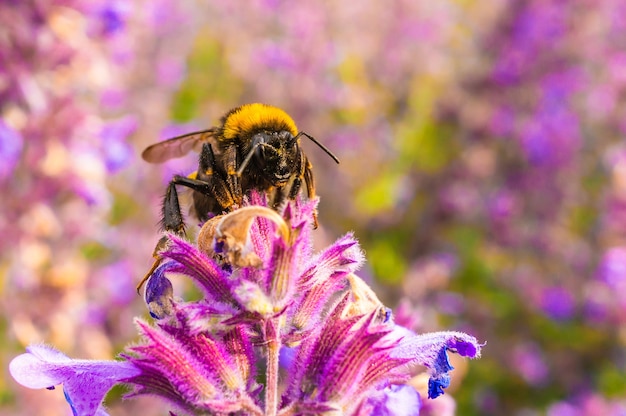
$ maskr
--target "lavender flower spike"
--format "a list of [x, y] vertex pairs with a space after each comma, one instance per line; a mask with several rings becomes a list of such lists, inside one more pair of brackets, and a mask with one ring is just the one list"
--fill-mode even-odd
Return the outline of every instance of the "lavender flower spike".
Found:
[[[143, 395], [158, 396], [168, 401], [176, 414], [218, 414], [264, 416], [283, 416], [307, 414], [418, 416], [422, 402], [418, 391], [408, 382], [415, 375], [413, 363], [427, 367], [430, 375], [428, 397], [435, 398], [443, 393], [450, 380], [449, 352], [472, 358], [479, 357], [481, 346], [474, 337], [460, 332], [441, 332], [417, 335], [393, 322], [391, 311], [383, 305], [369, 286], [355, 274], [365, 259], [354, 236], [347, 234], [317, 255], [312, 254], [310, 233], [316, 201], [291, 201], [280, 213], [269, 208], [263, 195], [254, 195], [249, 199], [255, 203], [206, 222], [196, 245], [169, 234], [168, 243], [159, 254], [163, 262], [152, 272], [146, 287], [145, 300], [154, 322], [136, 321], [142, 339], [122, 353], [123, 362], [108, 362], [72, 360], [50, 348], [34, 346], [11, 362], [11, 373], [16, 380], [27, 387], [42, 388], [62, 383], [75, 415], [107, 415], [100, 404], [108, 389], [118, 382], [132, 387], [128, 397]], [[184, 275], [198, 284], [204, 295], [203, 299], [188, 302], [176, 297], [168, 274]], [[292, 354], [292, 359], [281, 362], [278, 357], [288, 349]]]
[[14, 379], [24, 386], [35, 389], [44, 388], [53, 389], [55, 385], [63, 384], [65, 396], [75, 415], [86, 416], [106, 416], [107, 414], [102, 405], [103, 398], [113, 386], [139, 374], [140, 370], [131, 363], [123, 361], [107, 361], [77, 360], [71, 359], [55, 349], [42, 345], [32, 345], [27, 348], [28, 352], [13, 359], [8, 367]]

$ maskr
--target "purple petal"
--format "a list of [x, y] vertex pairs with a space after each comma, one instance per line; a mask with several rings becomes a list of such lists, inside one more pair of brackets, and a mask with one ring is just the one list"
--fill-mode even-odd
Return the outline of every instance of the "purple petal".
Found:
[[161, 325], [161, 328], [177, 341], [190, 356], [197, 361], [199, 365], [198, 369], [207, 377], [220, 382], [220, 385], [234, 391], [243, 388], [245, 381], [241, 376], [239, 369], [229, 353], [229, 347], [235, 347], [235, 351], [244, 350], [246, 346], [240, 345], [235, 346], [231, 345], [227, 346], [222, 339], [216, 336], [209, 336], [207, 332], [196, 334], [190, 333], [187, 328], [180, 328], [176, 326]]
[[224, 340], [226, 348], [229, 353], [233, 358], [234, 363], [236, 364], [241, 375], [242, 380], [248, 380], [251, 385], [254, 380], [256, 375], [255, 360], [255, 355], [253, 346], [247, 333], [242, 325], [238, 325], [234, 327], [224, 335]]
[[[292, 205], [288, 205], [285, 209], [284, 217], [289, 218], [291, 223], [294, 228], [302, 226], [305, 224], [311, 224], [313, 221], [313, 215], [316, 211], [319, 202], [319, 198], [315, 198], [312, 200], [302, 200], [301, 198], [297, 198]], [[305, 230], [311, 230], [312, 226], [305, 226]], [[309, 239], [309, 235], [307, 233], [305, 238]]]
[[321, 319], [323, 311], [332, 296], [344, 289], [347, 283], [342, 273], [336, 273], [310, 290], [303, 294], [297, 306], [293, 308], [296, 311], [292, 318], [292, 326], [299, 330], [307, 330], [317, 325]]
[[[448, 387], [450, 383], [450, 377], [448, 373], [430, 377], [428, 384], [428, 398], [433, 399], [438, 397], [444, 393], [444, 389]], [[450, 366], [450, 370], [454, 369]]]
[[358, 245], [358, 243], [350, 232], [334, 242], [331, 246], [313, 258], [308, 269], [303, 274], [301, 278], [301, 284], [305, 287], [325, 281], [332, 275], [339, 272], [346, 274], [356, 272], [364, 262], [364, 255]]
[[472, 336], [461, 332], [448, 331], [429, 333], [420, 335], [416, 335], [404, 328], [396, 326], [394, 330], [403, 332], [406, 336], [395, 350], [392, 356], [405, 357], [411, 358], [415, 362], [432, 368], [433, 364], [438, 357], [439, 353], [442, 348], [447, 348], [463, 356], [471, 358], [476, 358], [480, 357], [480, 350], [482, 345]]
[[157, 328], [153, 328], [137, 318], [136, 322], [141, 332], [147, 339], [149, 343], [131, 347], [130, 350], [138, 355], [137, 361], [138, 365], [151, 367], [163, 374], [177, 390], [188, 400], [193, 401], [197, 397], [213, 398], [216, 393], [216, 387], [202, 373], [202, 364], [192, 357], [190, 353], [175, 339]]
[[[362, 381], [365, 377], [372, 361], [378, 357], [378, 349], [373, 347], [382, 338], [389, 334], [391, 326], [383, 325], [372, 326], [372, 322], [376, 319], [373, 313], [366, 317], [362, 317], [360, 322], [350, 329], [350, 334], [343, 331], [336, 334], [336, 338], [341, 340], [341, 344], [332, 351], [327, 351], [333, 354], [326, 358], [320, 382], [322, 383], [319, 387], [321, 397], [328, 399], [336, 399], [340, 397], [350, 397], [352, 393], [357, 393], [365, 387], [356, 383]], [[397, 360], [397, 365], [402, 364]]]
[[67, 371], [64, 366], [73, 360], [58, 351], [42, 345], [33, 345], [26, 348], [28, 353], [20, 355], [12, 360], [9, 366], [10, 373], [16, 381], [26, 387], [33, 389], [48, 388], [65, 382], [65, 375]]
[[[292, 246], [297, 247], [296, 259], [298, 260], [293, 266], [298, 268], [299, 272], [303, 270], [304, 259], [310, 258], [311, 250], [311, 239], [310, 234], [312, 227], [311, 223], [318, 200], [308, 201], [302, 202], [299, 198], [286, 206], [282, 215], [288, 222], [291, 228], [297, 235], [296, 239]], [[249, 237], [253, 247], [253, 251], [265, 262], [269, 261], [272, 257], [272, 253], [276, 251], [276, 243], [270, 243], [276, 241], [276, 225], [268, 219], [259, 217], [253, 223], [250, 229]], [[254, 205], [267, 206], [267, 196], [254, 191], [249, 197], [247, 204]]]
[[334, 295], [348, 284], [346, 278], [348, 274], [356, 271], [364, 261], [364, 256], [356, 241], [350, 233], [338, 239], [332, 246], [313, 258], [308, 268], [299, 280], [299, 299], [292, 322], [295, 327], [302, 330], [317, 324], [320, 314]]
[[[272, 247], [267, 241], [273, 241], [276, 231], [276, 224], [275, 224], [267, 218], [257, 217], [250, 227], [249, 237], [254, 251], [263, 261], [267, 260], [271, 252]], [[255, 191], [250, 194], [248, 201], [248, 205], [258, 205], [267, 207], [267, 196]]]
[[11, 374], [18, 383], [30, 388], [48, 388], [63, 383], [65, 395], [75, 414], [84, 415], [102, 415], [106, 414], [101, 406], [102, 401], [107, 392], [115, 385], [139, 374], [140, 370], [131, 363], [123, 361], [107, 361], [73, 360], [53, 348], [41, 345], [34, 345], [27, 348], [28, 352], [17, 357], [11, 361], [9, 368]]
[[176, 236], [171, 233], [168, 248], [161, 253], [164, 258], [168, 258], [176, 261], [181, 265], [180, 270], [176, 269], [175, 272], [185, 273], [196, 281], [204, 291], [208, 298], [212, 299], [225, 303], [236, 303], [231, 293], [228, 274], [218, 266], [219, 265], [197, 249], [197, 247]]
[[326, 322], [325, 326], [315, 328], [315, 332], [310, 336], [299, 346], [292, 371], [291, 382], [291, 392], [295, 397], [300, 387], [310, 381], [314, 384], [317, 384], [319, 375], [324, 365], [335, 350], [340, 346], [342, 337], [349, 333], [350, 329], [357, 323], [359, 317], [354, 317], [344, 320], [339, 320], [335, 322]]
[[292, 244], [285, 244], [280, 237], [275, 238], [270, 262], [266, 266], [268, 269], [265, 279], [267, 291], [271, 297], [275, 308], [279, 309], [285, 306], [286, 302], [291, 300], [296, 286], [297, 277], [302, 268], [303, 251], [308, 250], [309, 240], [301, 238], [303, 233], [308, 224], [296, 228], [292, 231], [299, 235]]

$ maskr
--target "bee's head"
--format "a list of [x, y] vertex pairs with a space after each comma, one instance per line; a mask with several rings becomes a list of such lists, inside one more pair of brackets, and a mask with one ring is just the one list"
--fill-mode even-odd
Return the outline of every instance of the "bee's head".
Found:
[[280, 131], [262, 131], [257, 133], [252, 136], [251, 145], [249, 152], [238, 171], [242, 172], [246, 165], [251, 161], [263, 176], [275, 186], [281, 186], [285, 185], [293, 174], [297, 167], [297, 159], [299, 151], [298, 142], [298, 138], [286, 130]]

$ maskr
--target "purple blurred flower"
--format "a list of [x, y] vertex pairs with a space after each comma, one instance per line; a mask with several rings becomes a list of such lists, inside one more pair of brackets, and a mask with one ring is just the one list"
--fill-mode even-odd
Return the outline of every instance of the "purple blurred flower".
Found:
[[540, 301], [542, 310], [551, 318], [557, 320], [565, 320], [571, 318], [575, 310], [575, 300], [571, 292], [562, 287], [551, 287], [544, 289]]
[[134, 151], [128, 142], [128, 138], [137, 128], [137, 120], [131, 116], [127, 116], [117, 120], [108, 122], [102, 129], [100, 133], [102, 145], [102, 150], [106, 167], [109, 172], [114, 173], [128, 165], [134, 156]]
[[98, 24], [99, 35], [110, 36], [117, 34], [122, 31], [123, 31], [126, 25], [126, 20], [131, 8], [128, 3], [120, 1], [110, 1], [100, 4], [95, 13], [94, 23]]
[[519, 374], [529, 383], [535, 385], [541, 385], [545, 383], [549, 374], [548, 373], [548, 368], [546, 364], [541, 350], [536, 344], [532, 343], [518, 345], [514, 348], [512, 358], [513, 365]]
[[411, 386], [405, 385], [390, 385], [369, 398], [364, 407], [368, 406], [368, 414], [386, 416], [420, 416], [421, 400], [419, 395], [415, 389]]
[[281, 45], [276, 43], [268, 43], [261, 46], [257, 53], [256, 59], [259, 61], [258, 64], [271, 69], [276, 69], [293, 70], [296, 68], [297, 60], [293, 53], [288, 49]]
[[613, 400], [591, 392], [584, 392], [576, 395], [569, 400], [555, 403], [550, 406], [547, 410], [547, 416], [593, 416], [597, 415], [610, 416], [622, 416], [626, 414], [626, 405], [618, 398]]
[[499, 108], [495, 108], [492, 115], [490, 129], [492, 133], [496, 136], [509, 136], [512, 132], [514, 128], [515, 122], [515, 111], [509, 106], [511, 105], [502, 104]]
[[23, 141], [22, 136], [16, 131], [10, 127], [0, 118], [0, 182], [11, 176], [16, 165], [22, 153]]
[[597, 274], [598, 278], [610, 287], [614, 289], [623, 289], [626, 285], [626, 247], [614, 247], [607, 250], [602, 257]]
[[[88, 404], [92, 411], [79, 414], [104, 414], [100, 402], [108, 389], [118, 381], [132, 386], [130, 397], [147, 394], [161, 396], [186, 413], [217, 413], [274, 414], [278, 412], [315, 413], [331, 411], [347, 414], [419, 415], [420, 400], [416, 391], [405, 383], [414, 375], [410, 368], [420, 364], [429, 370], [429, 398], [440, 396], [450, 381], [449, 351], [470, 358], [479, 357], [481, 345], [472, 336], [457, 332], [441, 332], [418, 335], [393, 323], [388, 312], [362, 280], [353, 274], [363, 262], [363, 255], [352, 235], [348, 234], [317, 255], [311, 253], [310, 233], [316, 201], [288, 203], [281, 215], [266, 207], [265, 198], [253, 194], [251, 203], [229, 214], [211, 219], [200, 230], [197, 246], [169, 234], [167, 247], [159, 253], [159, 264], [147, 282], [145, 297], [155, 325], [136, 320], [143, 340], [126, 349], [123, 362], [81, 362], [82, 376], [76, 372], [76, 362], [56, 353], [36, 358], [46, 364], [34, 367], [30, 364], [37, 349], [16, 358], [11, 365], [12, 374], [21, 383], [34, 389], [64, 382], [72, 408]], [[175, 299], [168, 275], [172, 273], [186, 275], [194, 281], [204, 294], [204, 299], [190, 302]], [[281, 360], [290, 377], [281, 399], [278, 395], [279, 352], [284, 346], [293, 349], [292, 358]], [[86, 382], [103, 379], [94, 390], [79, 391], [70, 387]], [[264, 388], [257, 383], [259, 362], [265, 362]], [[48, 366], [64, 376], [49, 381]], [[31, 383], [40, 377], [44, 381]]]

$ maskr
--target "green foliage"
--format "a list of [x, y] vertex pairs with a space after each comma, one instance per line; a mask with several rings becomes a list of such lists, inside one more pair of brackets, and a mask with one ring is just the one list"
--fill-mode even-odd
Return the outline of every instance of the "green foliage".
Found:
[[401, 283], [404, 274], [406, 270], [406, 261], [402, 255], [401, 246], [398, 242], [388, 238], [383, 240], [383, 238], [369, 242], [367, 246], [366, 251], [370, 264], [373, 269], [375, 276], [382, 282], [388, 284], [397, 284]]
[[186, 122], [203, 115], [204, 106], [209, 102], [215, 100], [231, 101], [233, 97], [239, 96], [241, 91], [241, 81], [233, 77], [224, 59], [225, 55], [224, 47], [217, 39], [210, 37], [208, 32], [200, 35], [188, 59], [187, 68], [187, 76], [179, 88], [171, 104], [172, 119], [178, 122]]
[[365, 215], [371, 216], [390, 211], [394, 206], [397, 192], [398, 182], [401, 178], [397, 175], [390, 172], [383, 172], [378, 176], [368, 182], [366, 186], [359, 188], [355, 196], [355, 205], [360, 212]]

